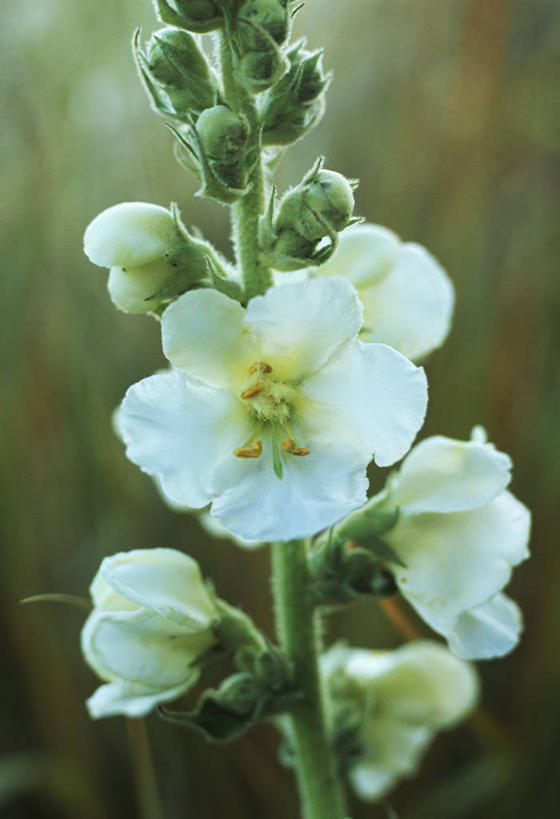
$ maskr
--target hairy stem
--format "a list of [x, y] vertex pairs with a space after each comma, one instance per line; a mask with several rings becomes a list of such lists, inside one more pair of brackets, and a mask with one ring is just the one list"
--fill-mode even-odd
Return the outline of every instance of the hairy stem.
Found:
[[319, 671], [319, 657], [320, 645], [318, 616], [310, 596], [310, 577], [305, 540], [273, 545], [273, 584], [278, 635], [282, 646], [293, 665], [298, 689], [303, 692], [303, 698], [285, 719], [289, 739], [295, 758], [295, 766], [304, 819], [341, 819], [345, 816], [343, 798], [329, 736], [326, 701]]
[[247, 301], [255, 296], [264, 294], [272, 283], [272, 272], [262, 261], [258, 240], [259, 218], [263, 213], [265, 208], [264, 177], [258, 117], [255, 103], [251, 95], [235, 75], [230, 42], [224, 35], [220, 44], [220, 52], [223, 90], [227, 104], [245, 119], [249, 129], [250, 139], [250, 150], [254, 151], [257, 158], [249, 180], [250, 186], [248, 193], [232, 205], [232, 233], [237, 262], [241, 271]]

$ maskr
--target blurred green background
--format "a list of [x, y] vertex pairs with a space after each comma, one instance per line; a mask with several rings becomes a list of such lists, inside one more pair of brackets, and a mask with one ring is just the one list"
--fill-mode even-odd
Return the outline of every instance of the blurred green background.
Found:
[[[178, 201], [187, 224], [196, 223], [225, 253], [230, 251], [226, 208], [193, 198], [194, 183], [171, 157], [171, 136], [148, 107], [130, 58], [129, 39], [134, 26], [155, 27], [148, 0], [90, 3], [67, 0], [21, 0], [3, 7], [2, 43], [2, 319], [2, 555], [0, 608], [2, 620], [0, 815], [15, 819], [154, 819], [138, 806], [129, 744], [139, 747], [122, 718], [91, 723], [83, 702], [98, 683], [81, 659], [77, 642], [83, 614], [70, 608], [41, 605], [18, 607], [19, 597], [50, 591], [84, 594], [102, 556], [124, 549], [161, 545], [181, 547], [197, 558], [225, 598], [244, 607], [272, 634], [267, 552], [245, 553], [228, 542], [208, 541], [195, 520], [165, 509], [149, 480], [127, 462], [109, 420], [126, 387], [162, 365], [157, 323], [115, 312], [107, 298], [104, 274], [82, 256], [82, 230], [101, 209], [123, 200]], [[285, 157], [277, 176], [281, 188], [295, 182], [321, 152], [330, 167], [361, 179], [356, 212], [427, 246], [449, 270], [457, 289], [457, 308], [452, 337], [427, 363], [432, 399], [423, 435], [439, 432], [466, 439], [473, 424], [484, 423], [493, 441], [515, 458], [514, 492], [534, 510], [533, 560], [517, 570], [510, 591], [525, 609], [526, 629], [522, 645], [506, 660], [479, 664], [488, 719], [440, 736], [425, 759], [419, 778], [402, 783], [390, 799], [401, 819], [553, 817], [560, 807], [557, 763], [560, 756], [559, 524], [560, 456], [558, 418], [560, 402], [558, 226], [560, 5], [554, 0], [310, 0], [297, 17], [296, 31], [326, 50], [325, 66], [335, 71], [324, 123]], [[154, 717], [146, 720], [166, 819], [284, 818], [297, 816], [292, 775], [277, 765], [275, 730], [265, 725], [230, 747], [215, 747]], [[345, 633], [357, 644], [392, 648], [401, 638], [374, 602], [332, 618], [328, 640]], [[384, 808], [354, 803], [353, 819], [386, 816]]]

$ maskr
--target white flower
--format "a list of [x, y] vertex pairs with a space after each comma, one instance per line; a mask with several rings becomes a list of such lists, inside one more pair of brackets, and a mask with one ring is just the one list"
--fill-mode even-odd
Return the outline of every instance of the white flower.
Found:
[[192, 664], [217, 641], [210, 628], [217, 617], [217, 610], [202, 580], [198, 564], [185, 554], [172, 549], [154, 548], [119, 553], [104, 559], [90, 589], [94, 607], [84, 626], [81, 639], [82, 651], [87, 662], [106, 684], [102, 685], [87, 702], [90, 715], [95, 718], [121, 714], [131, 717], [142, 717], [160, 703], [174, 699], [195, 683], [200, 672]]
[[340, 696], [357, 705], [361, 715], [359, 739], [363, 756], [350, 768], [349, 776], [355, 792], [364, 800], [375, 800], [387, 793], [399, 778], [414, 774], [425, 750], [438, 730], [451, 727], [466, 717], [476, 704], [479, 690], [478, 679], [474, 668], [451, 654], [446, 648], [429, 641], [419, 641], [405, 645], [394, 651], [375, 651], [334, 646], [323, 658], [323, 669], [335, 697]]
[[484, 441], [479, 427], [468, 443], [440, 436], [429, 437], [412, 449], [397, 473], [389, 479], [384, 507], [399, 507], [400, 513], [396, 526], [382, 536], [406, 565], [395, 570], [395, 578], [402, 594], [433, 629], [446, 637], [452, 650], [460, 656], [471, 659], [501, 656], [517, 645], [522, 624], [520, 611], [514, 602], [501, 593], [510, 578], [513, 567], [528, 557], [530, 513], [506, 488], [510, 481], [511, 459]]
[[89, 259], [98, 266], [110, 268], [108, 288], [113, 304], [125, 312], [137, 313], [148, 312], [151, 308], [148, 299], [163, 286], [174, 272], [168, 261], [169, 257], [179, 249], [182, 243], [170, 211], [160, 206], [141, 202], [126, 202], [110, 207], [99, 214], [87, 227], [84, 237], [84, 250]]
[[359, 337], [364, 341], [388, 344], [413, 360], [423, 357], [442, 345], [449, 333], [454, 303], [454, 291], [452, 283], [444, 270], [425, 248], [415, 243], [404, 243], [391, 231], [378, 225], [361, 224], [341, 233], [339, 246], [333, 257], [311, 275], [338, 275], [346, 277], [356, 288], [364, 309], [364, 325]]
[[378, 465], [391, 465], [405, 454], [424, 418], [427, 396], [425, 373], [386, 345], [360, 343], [356, 337], [361, 324], [361, 309], [352, 285], [337, 277], [272, 288], [263, 296], [252, 299], [245, 311], [238, 303], [211, 289], [188, 292], [167, 308], [161, 320], [164, 352], [176, 369], [151, 376], [130, 388], [116, 416], [116, 426], [127, 446], [127, 456], [155, 479], [171, 503], [200, 508], [212, 502], [211, 511], [231, 532], [249, 541], [284, 540], [316, 534], [365, 502], [367, 483], [365, 468], [373, 454]]

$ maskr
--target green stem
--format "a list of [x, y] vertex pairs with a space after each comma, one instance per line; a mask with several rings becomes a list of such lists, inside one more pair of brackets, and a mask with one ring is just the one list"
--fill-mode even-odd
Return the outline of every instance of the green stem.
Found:
[[252, 96], [237, 78], [234, 69], [231, 46], [227, 37], [222, 35], [220, 45], [220, 55], [223, 91], [227, 105], [246, 118], [252, 142], [251, 146], [258, 158], [252, 171], [248, 193], [232, 205], [232, 233], [237, 262], [242, 273], [244, 288], [247, 301], [255, 296], [264, 294], [272, 284], [272, 274], [269, 268], [263, 264], [258, 240], [259, 218], [265, 211], [265, 189], [259, 126], [257, 110]]
[[295, 766], [304, 819], [342, 819], [344, 815], [344, 802], [329, 738], [326, 699], [319, 672], [319, 659], [320, 643], [318, 615], [310, 598], [310, 577], [306, 543], [302, 541], [287, 542], [273, 545], [273, 584], [278, 634], [283, 648], [294, 666], [296, 687], [303, 692], [303, 698], [285, 719], [295, 758]]

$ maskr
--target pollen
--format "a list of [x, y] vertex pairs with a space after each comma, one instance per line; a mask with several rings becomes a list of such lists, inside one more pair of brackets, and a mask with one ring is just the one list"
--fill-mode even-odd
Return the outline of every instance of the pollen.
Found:
[[287, 438], [282, 441], [282, 445], [283, 449], [289, 452], [290, 452], [295, 448], [295, 444], [291, 438]]
[[264, 389], [264, 384], [258, 383], [242, 392], [240, 397], [243, 399], [249, 399], [261, 393]]
[[234, 455], [240, 458], [258, 458], [262, 453], [263, 446], [262, 441], [259, 439], [254, 441], [245, 447], [238, 448], [233, 451]]
[[249, 373], [253, 374], [257, 372], [261, 372], [267, 374], [271, 373], [273, 369], [270, 365], [264, 362], [254, 362], [249, 368]]
[[292, 450], [291, 450], [290, 454], [297, 456], [306, 456], [310, 454], [310, 450], [307, 448], [298, 447]]

